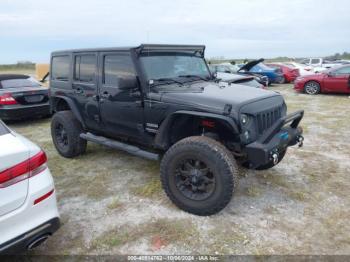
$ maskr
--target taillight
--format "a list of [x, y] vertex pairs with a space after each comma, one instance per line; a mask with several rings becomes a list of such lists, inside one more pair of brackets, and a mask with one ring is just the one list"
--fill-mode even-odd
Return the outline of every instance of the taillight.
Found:
[[0, 105], [10, 105], [17, 104], [17, 102], [12, 96], [10, 93], [6, 93], [2, 95], [0, 95]]
[[36, 175], [40, 173], [46, 169], [46, 165], [47, 159], [46, 155], [44, 151], [40, 151], [39, 153], [32, 157], [12, 167], [0, 172], [0, 188], [4, 188], [19, 182], [23, 180]]

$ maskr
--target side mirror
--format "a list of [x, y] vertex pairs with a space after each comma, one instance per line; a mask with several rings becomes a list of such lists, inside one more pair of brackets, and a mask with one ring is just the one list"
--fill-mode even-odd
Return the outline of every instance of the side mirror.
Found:
[[119, 88], [119, 89], [124, 91], [128, 90], [132, 90], [136, 88], [138, 88], [138, 82], [137, 77], [133, 76], [128, 77], [120, 78], [118, 82]]

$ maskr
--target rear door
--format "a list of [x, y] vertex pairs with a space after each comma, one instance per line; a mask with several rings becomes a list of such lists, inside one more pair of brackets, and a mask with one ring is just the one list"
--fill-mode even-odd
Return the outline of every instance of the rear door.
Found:
[[328, 74], [324, 79], [324, 85], [327, 92], [344, 93], [350, 93], [350, 88], [349, 84], [350, 84], [349, 80], [350, 76], [350, 66], [345, 66], [347, 67], [342, 67], [333, 71], [332, 70], [332, 74]]
[[73, 95], [78, 105], [83, 118], [86, 125], [89, 129], [95, 130], [99, 130], [100, 124], [99, 110], [98, 106], [97, 89], [97, 82], [98, 76], [97, 67], [97, 53], [91, 52], [87, 53], [77, 53], [73, 54], [73, 72], [72, 83]]
[[100, 110], [101, 118], [103, 122], [105, 132], [112, 137], [124, 136], [136, 138], [138, 141], [143, 130], [143, 110], [142, 99], [137, 79], [135, 67], [131, 57], [130, 52], [105, 52], [100, 54], [101, 67], [101, 75], [99, 91]]
[[14, 170], [11, 172], [15, 172], [14, 167], [20, 163], [30, 158], [30, 152], [28, 148], [18, 139], [11, 133], [7, 130], [4, 124], [0, 121], [0, 169], [0, 187], [0, 216], [4, 215], [18, 208], [23, 205], [26, 199], [28, 191], [28, 179], [25, 179], [12, 185], [7, 186], [5, 181], [8, 176], [8, 171], [11, 167]]

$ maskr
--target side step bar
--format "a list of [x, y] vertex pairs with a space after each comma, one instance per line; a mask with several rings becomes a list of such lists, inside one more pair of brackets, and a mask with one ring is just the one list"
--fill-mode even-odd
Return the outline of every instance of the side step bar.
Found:
[[88, 132], [89, 133], [84, 133], [80, 134], [81, 138], [92, 142], [116, 149], [125, 151], [133, 155], [139, 156], [147, 159], [154, 160], [159, 160], [159, 155], [151, 152], [145, 151], [135, 146], [126, 144], [112, 139], [101, 136], [97, 136], [93, 134]]

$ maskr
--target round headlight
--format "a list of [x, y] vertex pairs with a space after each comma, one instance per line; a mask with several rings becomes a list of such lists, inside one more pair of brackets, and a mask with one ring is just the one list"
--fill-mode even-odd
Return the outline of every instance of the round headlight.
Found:
[[249, 119], [249, 117], [247, 115], [243, 114], [241, 116], [241, 122], [244, 126], [245, 125], [248, 123]]

